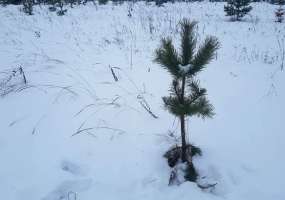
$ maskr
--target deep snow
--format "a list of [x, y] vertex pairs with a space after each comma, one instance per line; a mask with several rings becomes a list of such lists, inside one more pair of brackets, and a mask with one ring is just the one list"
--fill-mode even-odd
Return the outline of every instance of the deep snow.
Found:
[[[285, 44], [285, 24], [274, 23], [274, 6], [264, 3], [253, 4], [253, 12], [242, 22], [229, 22], [223, 11], [223, 3], [182, 3], [168, 4], [160, 8], [140, 2], [134, 5], [127, 3], [121, 6], [108, 5], [95, 7], [90, 4], [69, 9], [66, 16], [59, 17], [52, 13], [45, 7], [35, 9], [35, 16], [26, 16], [14, 6], [0, 7], [0, 72], [0, 84], [13, 74], [12, 70], [22, 66], [28, 82], [26, 86], [22, 83], [22, 76], [18, 74], [13, 76], [9, 86], [15, 91], [0, 98], [0, 195], [3, 200], [40, 200], [74, 199], [81, 200], [101, 199], [114, 200], [120, 199], [129, 200], [152, 199], [156, 200], [191, 199], [266, 200], [270, 199], [281, 200], [285, 199], [284, 182], [285, 159], [283, 153], [285, 149], [284, 122], [285, 78], [280, 66], [282, 62], [282, 49]], [[201, 191], [194, 183], [185, 183], [179, 186], [168, 187], [168, 181], [170, 170], [162, 154], [175, 143], [179, 134], [178, 121], [163, 109], [161, 97], [167, 95], [171, 79], [167, 72], [153, 62], [153, 52], [158, 47], [160, 38], [168, 36], [173, 37], [178, 46], [179, 36], [177, 22], [184, 17], [199, 21], [198, 29], [200, 41], [207, 35], [213, 35], [219, 38], [222, 46], [215, 59], [200, 76], [201, 84], [208, 89], [209, 99], [215, 107], [215, 117], [209, 120], [189, 119], [188, 128], [190, 141], [201, 147], [205, 155], [195, 159], [195, 164], [202, 175], [219, 184], [212, 193]], [[158, 119], [153, 118], [142, 106], [147, 104]], [[117, 82], [112, 78], [111, 67], [118, 78]], [[129, 7], [133, 8], [132, 17], [127, 16]]]

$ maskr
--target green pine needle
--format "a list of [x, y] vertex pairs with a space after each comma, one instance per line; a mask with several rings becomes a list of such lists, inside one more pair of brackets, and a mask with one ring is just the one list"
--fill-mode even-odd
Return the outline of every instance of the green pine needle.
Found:
[[181, 65], [184, 66], [189, 64], [193, 57], [196, 46], [197, 40], [194, 31], [195, 26], [196, 28], [197, 22], [190, 22], [189, 20], [185, 19], [181, 22], [181, 58], [182, 62]]
[[[174, 79], [171, 86], [171, 94], [167, 97], [163, 97], [165, 108], [171, 113], [177, 116], [197, 116], [202, 118], [211, 117], [214, 115], [213, 111], [213, 107], [206, 98], [206, 89], [199, 87], [199, 81], [194, 80], [194, 76], [199, 72], [204, 69], [207, 64], [214, 58], [215, 53], [219, 47], [219, 43], [216, 37], [207, 37], [203, 44], [196, 50], [196, 45], [197, 41], [195, 33], [196, 22], [191, 22], [185, 19], [180, 22], [181, 28], [181, 48], [179, 53], [175, 48], [170, 38], [162, 39], [160, 47], [155, 52], [155, 61], [170, 72]], [[183, 73], [180, 72], [184, 69]]]
[[188, 75], [190, 76], [194, 76], [195, 75], [199, 72], [203, 70], [208, 63], [214, 58], [215, 53], [219, 47], [219, 43], [216, 37], [215, 37], [209, 36], [211, 37], [207, 37], [204, 42], [201, 46], [191, 62], [192, 66], [189, 71]]
[[161, 43], [162, 43], [160, 48], [157, 49], [155, 53], [156, 55], [155, 59], [154, 61], [158, 63], [164, 68], [168, 70], [174, 77], [178, 77], [180, 76], [179, 69], [180, 60], [179, 59], [178, 54], [174, 47], [170, 38], [165, 38], [167, 39], [162, 39]]

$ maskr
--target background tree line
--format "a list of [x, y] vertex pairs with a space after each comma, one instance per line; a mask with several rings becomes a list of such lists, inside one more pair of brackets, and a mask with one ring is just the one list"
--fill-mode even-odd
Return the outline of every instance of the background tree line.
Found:
[[[102, 5], [107, 4], [110, 0], [0, 0], [0, 5], [4, 6], [11, 5], [22, 5], [22, 11], [29, 15], [33, 15], [33, 5], [49, 5], [49, 9], [51, 12], [55, 12], [60, 16], [64, 15], [67, 11], [67, 7], [72, 8], [77, 5], [84, 5], [88, 2], [92, 2], [95, 6], [96, 4]], [[253, 9], [250, 5], [251, 2], [267, 2], [272, 4], [279, 5], [275, 12], [276, 22], [283, 22], [285, 14], [285, 9], [283, 8], [285, 4], [285, 0], [208, 0], [211, 2], [228, 2], [224, 7], [225, 15], [230, 17], [231, 21], [241, 21], [244, 16], [249, 13]], [[143, 0], [146, 2], [154, 2], [158, 6], [163, 6], [163, 4], [170, 2], [172, 3], [177, 2], [200, 2], [204, 0]], [[121, 4], [125, 2], [131, 2], [135, 3], [141, 0], [112, 0], [111, 2], [115, 4]]]

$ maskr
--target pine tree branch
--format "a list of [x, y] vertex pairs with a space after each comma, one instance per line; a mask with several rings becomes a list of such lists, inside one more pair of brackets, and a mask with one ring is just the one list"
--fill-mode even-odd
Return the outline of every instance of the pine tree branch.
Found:
[[187, 112], [188, 115], [193, 116], [195, 115], [204, 119], [204, 118], [209, 117], [207, 118], [212, 118], [214, 115], [214, 111], [213, 113], [214, 108], [209, 102], [206, 98], [207, 97], [203, 96], [199, 98], [198, 99], [191, 103], [186, 106], [185, 105]]
[[180, 62], [177, 51], [175, 49], [170, 38], [166, 38], [168, 39], [162, 39], [162, 43], [161, 47], [156, 50], [155, 53], [155, 57], [154, 61], [161, 65], [161, 66], [169, 71], [171, 75], [172, 75], [177, 78], [181, 77], [180, 76], [179, 69], [180, 71], [179, 66]]
[[193, 59], [191, 63], [192, 65], [190, 69], [189, 67], [189, 73], [188, 71], [187, 75], [192, 77], [193, 76], [197, 73], [205, 68], [205, 65], [209, 63], [214, 57], [216, 51], [219, 47], [219, 43], [216, 37], [207, 37], [205, 41], [196, 54]]
[[183, 19], [183, 20], [181, 23], [182, 28], [181, 33], [181, 64], [185, 66], [186, 65], [188, 65], [191, 60], [193, 56], [197, 41], [195, 35], [194, 30], [195, 26], [196, 28], [197, 22], [190, 22], [189, 20], [185, 19]]

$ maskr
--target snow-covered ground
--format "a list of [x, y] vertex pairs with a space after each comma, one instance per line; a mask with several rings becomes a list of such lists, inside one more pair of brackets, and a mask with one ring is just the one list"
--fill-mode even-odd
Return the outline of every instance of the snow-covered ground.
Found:
[[[91, 200], [95, 199], [108, 200], [164, 200], [183, 199], [211, 200], [216, 199], [239, 200], [284, 200], [285, 160], [283, 153], [285, 149], [284, 118], [285, 108], [285, 73], [281, 70], [282, 54], [285, 44], [285, 24], [274, 23], [274, 6], [264, 3], [253, 4], [253, 12], [242, 22], [229, 22], [223, 11], [223, 3], [184, 3], [166, 4], [164, 8], [142, 3], [126, 4], [119, 6], [110, 5], [96, 7], [92, 4], [70, 8], [65, 16], [59, 17], [54, 13], [49, 12], [47, 7], [35, 7], [35, 16], [25, 16], [16, 6], [0, 7], [0, 121], [0, 199], [11, 200]], [[201, 41], [207, 35], [217, 36], [222, 45], [216, 58], [200, 76], [201, 84], [208, 89], [209, 98], [215, 107], [215, 117], [209, 120], [189, 119], [188, 128], [190, 141], [201, 147], [205, 155], [195, 159], [195, 164], [202, 176], [206, 176], [207, 181], [218, 183], [212, 192], [203, 191], [194, 184], [188, 182], [178, 186], [168, 187], [170, 169], [162, 155], [172, 145], [177, 141], [179, 135], [178, 120], [164, 110], [161, 97], [167, 95], [171, 78], [160, 66], [152, 62], [161, 37], [171, 36], [178, 45], [179, 37], [177, 22], [184, 17], [198, 21], [198, 36]], [[142, 107], [149, 106], [151, 110], [158, 118], [156, 119]], [[118, 81], [114, 80], [110, 69], [116, 74]], [[28, 84], [24, 85], [23, 74], [26, 78]], [[128, 18], [130, 7], [132, 16]], [[19, 70], [21, 66], [24, 74]]]

